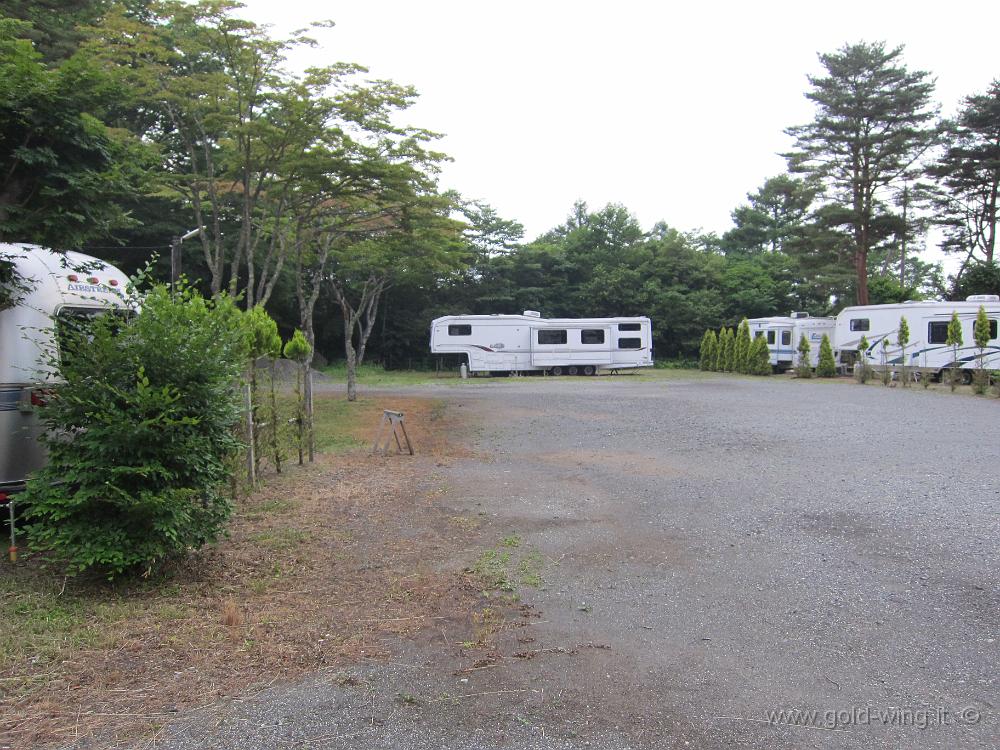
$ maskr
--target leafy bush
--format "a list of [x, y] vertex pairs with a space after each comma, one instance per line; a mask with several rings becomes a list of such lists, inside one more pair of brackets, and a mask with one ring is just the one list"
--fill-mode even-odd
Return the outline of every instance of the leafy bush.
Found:
[[863, 334], [858, 346], [858, 359], [855, 368], [855, 376], [860, 384], [865, 384], [871, 376], [871, 368], [868, 362], [868, 351], [870, 344], [866, 336]]
[[49, 463], [31, 478], [24, 496], [27, 539], [31, 549], [48, 553], [71, 573], [94, 569], [112, 578], [128, 571], [148, 570], [165, 559], [217, 539], [232, 510], [223, 490], [229, 474], [229, 461], [241, 446], [233, 431], [240, 421], [240, 394], [235, 385], [247, 358], [247, 335], [239, 311], [227, 297], [208, 302], [187, 288], [172, 296], [163, 286], [152, 288], [135, 316], [102, 315], [75, 326], [59, 324], [61, 359], [57, 364], [60, 378], [40, 416], [48, 429]]
[[816, 370], [817, 377], [836, 377], [836, 366], [831, 343], [827, 334], [824, 333], [821, 340], [818, 364]]

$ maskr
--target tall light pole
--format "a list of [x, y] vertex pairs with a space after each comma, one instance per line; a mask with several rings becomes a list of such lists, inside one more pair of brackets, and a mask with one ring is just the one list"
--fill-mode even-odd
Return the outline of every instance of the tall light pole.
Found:
[[181, 247], [182, 242], [200, 234], [204, 229], [204, 227], [199, 227], [173, 239], [171, 243], [171, 251], [170, 255], [171, 261], [171, 290], [176, 289], [176, 285], [180, 278], [182, 262]]

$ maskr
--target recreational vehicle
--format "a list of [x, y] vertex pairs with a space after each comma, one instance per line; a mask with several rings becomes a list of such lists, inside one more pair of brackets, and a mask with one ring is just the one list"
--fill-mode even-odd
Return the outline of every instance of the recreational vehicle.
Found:
[[42, 428], [35, 409], [44, 399], [46, 385], [52, 382], [51, 357], [58, 354], [55, 327], [58, 321], [124, 307], [124, 292], [128, 279], [121, 271], [97, 259], [75, 252], [58, 253], [38, 246], [0, 244], [0, 258], [12, 262], [16, 275], [24, 281], [24, 288], [5, 309], [0, 309], [0, 495], [21, 489], [28, 473], [40, 467], [45, 462], [45, 451], [39, 440]]
[[751, 337], [766, 336], [772, 367], [778, 370], [786, 370], [791, 368], [797, 363], [800, 338], [804, 335], [810, 345], [810, 365], [815, 368], [818, 363], [820, 344], [824, 334], [828, 335], [832, 345], [834, 341], [835, 319], [831, 317], [812, 317], [806, 312], [793, 312], [788, 316], [778, 316], [752, 319], [748, 320]]
[[431, 353], [466, 355], [469, 372], [475, 373], [546, 372], [553, 375], [594, 375], [599, 372], [653, 366], [653, 357], [650, 320], [646, 317], [596, 318], [584, 319], [544, 319], [536, 311], [525, 311], [523, 315], [464, 315], [439, 317], [431, 323]]
[[[961, 367], [965, 381], [971, 383], [972, 371], [979, 366], [980, 351], [975, 342], [973, 328], [980, 306], [984, 307], [990, 322], [990, 339], [984, 353], [983, 366], [987, 369], [1000, 369], [1000, 343], [997, 329], [1000, 318], [1000, 295], [972, 295], [963, 302], [916, 301], [893, 304], [847, 307], [836, 317], [836, 338], [841, 362], [846, 365], [854, 364], [862, 355], [875, 370], [886, 368], [894, 370], [904, 364], [909, 371], [936, 378], [947, 368]], [[946, 344], [948, 326], [955, 311], [961, 322], [963, 344], [957, 349], [957, 361], [952, 347]], [[896, 341], [901, 317], [906, 317], [909, 330], [909, 342], [905, 349], [905, 361], [902, 347]], [[863, 336], [867, 339], [867, 350], [860, 352], [860, 342]]]

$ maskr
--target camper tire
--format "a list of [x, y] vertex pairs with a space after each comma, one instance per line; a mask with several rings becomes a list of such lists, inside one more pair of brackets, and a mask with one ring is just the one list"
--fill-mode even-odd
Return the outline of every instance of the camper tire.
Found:
[[592, 376], [596, 374], [596, 370], [595, 366], [591, 365], [587, 365], [582, 368], [583, 375], [588, 376]]
[[961, 380], [962, 384], [967, 385], [971, 385], [973, 381], [973, 374], [971, 370], [963, 368], [961, 372]]
[[563, 373], [562, 367], [556, 366], [551, 368], [550, 373], [554, 376], [561, 376]]
[[572, 376], [576, 376], [578, 373], [578, 368], [575, 366], [568, 366], [567, 371], [568, 375]]

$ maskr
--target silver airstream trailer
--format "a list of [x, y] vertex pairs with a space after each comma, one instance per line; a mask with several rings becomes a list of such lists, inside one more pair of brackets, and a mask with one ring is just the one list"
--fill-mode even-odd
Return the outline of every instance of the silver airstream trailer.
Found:
[[34, 245], [0, 244], [0, 258], [12, 263], [16, 274], [24, 283], [24, 289], [14, 295], [12, 303], [0, 310], [0, 496], [21, 489], [28, 474], [45, 463], [45, 450], [39, 439], [42, 429], [36, 408], [44, 399], [46, 386], [51, 385], [54, 374], [49, 363], [53, 355], [58, 356], [54, 321], [82, 316], [91, 316], [100, 312], [125, 307], [125, 290], [128, 279], [122, 271], [98, 259], [75, 252], [60, 253]]

